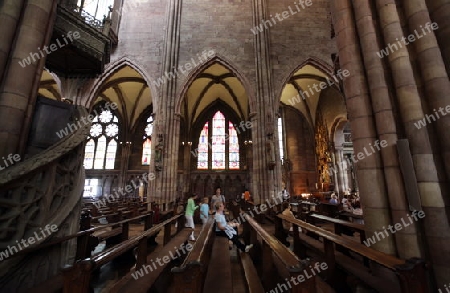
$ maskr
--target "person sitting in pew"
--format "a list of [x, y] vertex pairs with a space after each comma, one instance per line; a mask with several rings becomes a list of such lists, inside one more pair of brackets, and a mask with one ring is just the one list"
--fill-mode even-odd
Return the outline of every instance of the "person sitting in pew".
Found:
[[228, 237], [228, 239], [232, 241], [237, 247], [239, 249], [243, 252], [248, 252], [253, 246], [253, 244], [248, 245], [244, 244], [239, 241], [236, 229], [239, 225], [239, 223], [227, 223], [223, 212], [224, 210], [224, 203], [219, 201], [215, 205], [216, 212], [215, 217], [216, 228], [215, 231], [217, 236]]
[[335, 194], [333, 193], [331, 196], [331, 198], [329, 202], [330, 204], [334, 204], [335, 205], [339, 204], [339, 203]]
[[[283, 210], [282, 215], [290, 217], [295, 217], [291, 210], [291, 206], [288, 202], [284, 202], [282, 206], [283, 208]], [[285, 220], [283, 220], [283, 228], [290, 234], [292, 234], [293, 230], [293, 225], [289, 222]], [[298, 227], [298, 231], [301, 232], [301, 227]]]

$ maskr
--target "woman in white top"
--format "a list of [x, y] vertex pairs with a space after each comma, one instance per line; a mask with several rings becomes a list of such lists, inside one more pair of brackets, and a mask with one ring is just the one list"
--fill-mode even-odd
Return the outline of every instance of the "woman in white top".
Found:
[[222, 236], [227, 237], [243, 252], [248, 252], [253, 246], [252, 244], [248, 245], [243, 244], [238, 240], [237, 232], [234, 228], [238, 226], [238, 223], [227, 223], [225, 217], [223, 213], [224, 208], [224, 204], [222, 202], [218, 202], [215, 204], [216, 212], [215, 218], [216, 226], [216, 236]]
[[216, 212], [216, 207], [215, 207], [217, 202], [220, 201], [224, 203], [225, 205], [225, 199], [224, 195], [221, 195], [221, 189], [219, 188], [216, 189], [216, 194], [212, 196], [211, 201], [211, 208], [212, 212]]

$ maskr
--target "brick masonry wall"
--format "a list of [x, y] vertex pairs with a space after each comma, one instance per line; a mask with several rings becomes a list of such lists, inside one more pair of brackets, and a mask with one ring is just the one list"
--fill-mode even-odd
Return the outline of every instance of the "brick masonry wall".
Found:
[[[182, 9], [179, 65], [184, 65], [192, 59], [198, 60], [197, 54], [201, 54], [205, 49], [211, 49], [223, 56], [237, 69], [253, 87], [256, 82], [254, 36], [251, 30], [254, 26], [252, 0], [218, 0], [213, 2], [206, 0], [184, 0]], [[279, 94], [284, 86], [284, 82], [296, 67], [310, 57], [314, 56], [331, 65], [330, 55], [333, 50], [334, 45], [330, 38], [331, 24], [328, 0], [312, 0], [312, 5], [289, 17], [281, 22], [277, 21], [270, 29], [270, 52], [273, 69], [273, 75], [275, 98], [279, 100]], [[151, 79], [157, 79], [162, 75], [161, 66], [163, 58], [168, 0], [127, 0], [121, 22], [119, 34], [119, 45], [112, 53], [111, 62], [126, 56], [144, 68]], [[291, 7], [293, 11], [297, 11], [293, 1], [281, 0], [269, 0], [268, 5], [268, 14], [282, 13]], [[177, 84], [177, 95], [185, 87], [187, 76], [180, 75]], [[151, 92], [155, 98], [158, 93]]]

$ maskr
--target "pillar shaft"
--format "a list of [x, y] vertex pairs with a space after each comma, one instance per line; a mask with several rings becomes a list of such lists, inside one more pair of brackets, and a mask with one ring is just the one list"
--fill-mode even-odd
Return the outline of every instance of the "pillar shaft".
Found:
[[[269, 49], [270, 39], [270, 30], [266, 28], [263, 32], [256, 34], [254, 38], [256, 62], [255, 66], [256, 70], [256, 91], [257, 109], [253, 110], [256, 113], [253, 122], [257, 122], [252, 127], [253, 152], [254, 164], [253, 169], [254, 177], [253, 181], [255, 200], [261, 202], [273, 196], [277, 196], [277, 193], [281, 191], [281, 186], [277, 186], [281, 181], [281, 175], [280, 170], [281, 166], [279, 158], [277, 158], [277, 143], [276, 118], [278, 117], [275, 113], [274, 108], [278, 110], [278, 103], [274, 106], [274, 99], [273, 95], [271, 69]], [[255, 0], [253, 3], [254, 25], [256, 26], [264, 19], [268, 19], [267, 5], [266, 0]], [[272, 161], [275, 163], [273, 170], [269, 170], [268, 164]]]
[[[378, 138], [376, 132], [370, 99], [362, 61], [360, 54], [361, 50], [356, 38], [356, 31], [351, 2], [350, 0], [344, 0], [340, 1], [331, 1], [331, 8], [336, 36], [341, 69], [349, 71], [350, 76], [343, 80], [348, 112], [350, 118], [355, 155], [363, 151], [364, 147], [369, 147], [369, 143], [374, 143]], [[387, 227], [391, 222], [388, 199], [387, 198], [383, 172], [380, 168], [380, 154], [377, 152], [361, 160], [357, 161], [357, 174], [362, 203], [364, 210], [364, 219], [367, 235], [370, 235], [379, 230], [384, 226]], [[396, 254], [395, 244], [392, 236], [376, 243], [373, 247], [388, 254]]]
[[[38, 58], [40, 50], [48, 41], [51, 34], [51, 24], [53, 23], [55, 10], [54, 9], [55, 0], [31, 0], [26, 3], [22, 10], [22, 16], [14, 41], [15, 46], [10, 48], [8, 59], [1, 83], [0, 88], [0, 117], [7, 118], [7, 123], [0, 124], [0, 156], [7, 155], [13, 153], [21, 153], [21, 146], [28, 135], [29, 119], [36, 95], [39, 81], [45, 61], [45, 54], [42, 58]], [[35, 62], [29, 65], [19, 64], [24, 58], [29, 58], [34, 52]]]
[[[377, 55], [379, 49], [376, 28], [374, 23], [372, 9], [369, 0], [352, 0], [355, 13], [356, 24], [362, 49], [363, 58], [371, 96], [371, 101], [375, 117], [376, 125], [379, 139], [387, 141], [388, 146], [380, 149], [383, 161], [384, 173], [393, 223], [401, 223], [401, 219], [405, 217], [409, 212], [402, 174], [401, 174], [396, 146], [398, 140], [396, 123], [388, 87], [386, 81], [386, 76], [382, 61]], [[394, 234], [396, 240], [397, 250], [400, 257], [407, 258], [421, 256], [421, 251], [417, 236], [417, 231], [414, 226], [410, 229], [404, 229]]]
[[[158, 147], [162, 143], [162, 170], [158, 171], [154, 169], [155, 163], [153, 159], [150, 168], [150, 172], [156, 172], [156, 179], [149, 186], [149, 196], [158, 203], [166, 204], [175, 200], [177, 194], [176, 190], [178, 159], [180, 127], [180, 117], [174, 113], [175, 105], [177, 76], [167, 81], [161, 88], [159, 99], [155, 99], [155, 107], [157, 115], [155, 117], [155, 132], [153, 140], [152, 148]], [[179, 58], [181, 10], [182, 4], [182, 0], [170, 0], [169, 7], [169, 13], [166, 25], [166, 31], [164, 51], [161, 72], [161, 77], [167, 72], [172, 72], [173, 68], [178, 68]], [[162, 137], [162, 141], [158, 140]]]
[[[449, 267], [450, 257], [448, 246], [443, 244], [449, 241], [449, 234], [448, 221], [441, 219], [445, 212], [445, 208], [442, 191], [438, 176], [439, 161], [433, 152], [430, 143], [429, 135], [426, 127], [417, 128], [414, 123], [424, 118], [424, 113], [408, 51], [405, 46], [398, 46], [398, 50], [391, 52], [388, 57], [397, 96], [397, 103], [406, 135], [409, 141], [423, 209], [426, 215], [423, 222], [428, 247], [427, 251], [434, 270], [434, 275], [440, 285], [444, 281], [442, 277], [450, 275]], [[395, 0], [376, 0], [377, 9], [380, 20], [380, 24], [385, 45], [397, 43], [403, 37], [403, 33]]]
[[6, 68], [9, 54], [13, 41], [17, 31], [16, 29], [18, 25], [20, 19], [20, 15], [23, 5], [24, 0], [5, 0], [5, 1], [0, 12], [0, 23], [2, 24], [0, 27], [0, 36], [3, 36], [0, 40], [0, 81], [2, 80], [5, 69]]
[[[431, 124], [436, 127], [440, 146], [440, 153], [444, 159], [443, 161], [447, 176], [446, 182], [450, 177], [450, 135], [447, 135], [450, 125], [450, 82], [446, 70], [439, 46], [437, 42], [432, 23], [425, 0], [415, 0], [413, 1], [403, 1], [406, 18], [409, 26], [410, 34], [415, 34], [418, 38], [413, 43], [415, 50], [424, 86], [426, 99], [429, 105], [429, 114], [433, 115], [436, 121]], [[449, 112], [444, 109], [448, 106]]]
[[434, 32], [440, 47], [445, 64], [447, 73], [450, 77], [450, 22], [448, 21], [450, 13], [450, 0], [426, 0], [426, 4], [427, 4], [432, 21], [437, 23], [439, 25], [439, 29]]

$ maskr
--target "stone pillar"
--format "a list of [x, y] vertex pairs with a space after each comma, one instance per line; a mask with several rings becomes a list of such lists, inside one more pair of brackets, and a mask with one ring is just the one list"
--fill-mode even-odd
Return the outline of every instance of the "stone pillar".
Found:
[[[278, 102], [274, 108], [274, 99], [273, 94], [269, 48], [270, 40], [270, 29], [267, 29], [254, 36], [256, 68], [256, 101], [257, 109], [252, 109], [256, 114], [255, 119], [251, 122], [257, 122], [252, 126], [254, 167], [253, 169], [254, 175], [254, 192], [256, 204], [277, 195], [281, 190], [281, 175], [280, 171], [281, 167], [279, 160], [276, 156], [278, 152], [276, 150], [278, 143], [277, 138], [276, 123], [278, 107]], [[253, 17], [254, 25], [257, 26], [264, 19], [268, 19], [267, 4], [265, 0], [255, 0], [253, 3]], [[276, 165], [269, 171], [269, 164], [272, 160]]]
[[[350, 76], [343, 80], [345, 94], [347, 101], [348, 112], [351, 124], [353, 143], [356, 155], [365, 148], [378, 139], [374, 119], [362, 61], [360, 56], [361, 50], [356, 38], [356, 25], [353, 19], [351, 0], [342, 0], [340, 1], [331, 1], [332, 12], [341, 68], [350, 72]], [[390, 213], [383, 172], [380, 168], [380, 153], [374, 153], [361, 160], [357, 159], [357, 175], [360, 183], [361, 199], [364, 210], [364, 218], [366, 235], [370, 235], [392, 223]], [[376, 243], [373, 247], [388, 254], [396, 254], [395, 244], [391, 236]]]
[[441, 52], [445, 63], [447, 73], [450, 77], [450, 22], [448, 22], [449, 17], [450, 13], [450, 0], [426, 0], [426, 2], [432, 21], [437, 23], [439, 25], [439, 29], [435, 31], [435, 34], [440, 47]]
[[336, 184], [336, 189], [341, 196], [344, 192], [345, 191], [344, 178], [344, 163], [342, 159], [342, 147], [335, 147], [335, 154], [336, 166], [337, 174], [336, 172], [337, 177]]
[[[9, 59], [7, 60], [0, 87], [0, 117], [4, 117], [7, 122], [0, 125], [0, 157], [6, 155], [13, 153], [23, 153], [28, 135], [28, 131], [23, 131], [30, 125], [23, 125], [31, 123], [32, 109], [34, 105], [39, 82], [45, 62], [45, 55], [41, 59], [40, 48], [43, 48], [48, 42], [52, 33], [52, 27], [56, 10], [56, 0], [30, 0], [25, 4], [20, 13], [21, 17], [20, 22], [15, 28], [16, 34], [13, 41], [15, 47], [9, 46], [10, 48], [7, 53]], [[33, 54], [37, 62], [22, 67], [19, 62]], [[14, 6], [16, 8], [9, 8], [11, 13], [17, 15], [18, 7]], [[11, 33], [6, 32], [6, 36], [11, 40]], [[6, 30], [8, 26], [2, 23]], [[8, 0], [5, 4], [10, 3]], [[17, 23], [17, 21], [11, 21]]]
[[[396, 123], [392, 106], [388, 87], [386, 81], [386, 77], [382, 61], [377, 55], [379, 48], [377, 40], [377, 34], [370, 2], [370, 0], [352, 0], [355, 13], [355, 19], [361, 45], [366, 74], [371, 95], [371, 101], [375, 116], [377, 130], [379, 135], [379, 139], [387, 141], [387, 147], [380, 148], [379, 152], [381, 153], [383, 161], [384, 173], [393, 223], [401, 223], [401, 219], [405, 217], [409, 212], [402, 174], [401, 174], [396, 146], [398, 140]], [[400, 257], [404, 258], [408, 258], [421, 256], [421, 249], [419, 244], [415, 227], [411, 227], [411, 229], [403, 229], [394, 234], [398, 252]]]
[[[399, 46], [398, 50], [390, 53], [388, 57], [397, 97], [397, 103], [407, 139], [409, 140], [423, 210], [426, 216], [423, 220], [424, 231], [428, 246], [427, 253], [439, 285], [444, 283], [450, 274], [450, 256], [449, 249], [446, 243], [450, 241], [450, 231], [445, 211], [444, 196], [438, 176], [438, 170], [444, 168], [431, 147], [428, 131], [426, 127], [417, 128], [414, 123], [425, 118], [418, 90], [408, 50], [405, 46]], [[376, 0], [376, 4], [385, 45], [396, 43], [403, 36], [403, 32], [395, 0]]]
[[425, 91], [424, 93], [429, 106], [429, 111], [437, 120], [431, 123], [437, 129], [438, 135], [437, 135], [440, 145], [440, 152], [442, 156], [447, 175], [447, 182], [450, 177], [450, 135], [447, 134], [450, 128], [450, 114], [445, 111], [446, 106], [450, 106], [450, 83], [441, 53], [434, 32], [439, 27], [433, 27], [425, 1], [426, 0], [417, 0], [415, 1], [403, 1], [406, 19], [408, 20], [410, 34], [415, 34], [417, 39], [413, 43], [417, 56], [419, 68], [419, 73], [421, 74]]
[[24, 0], [5, 0], [1, 8], [0, 15], [0, 23], [2, 24], [0, 27], [0, 36], [3, 36], [0, 40], [0, 82], [3, 78], [4, 71], [7, 66], [8, 58], [9, 54], [14, 38], [16, 34], [16, 28], [19, 22]]
[[[177, 173], [180, 127], [180, 116], [175, 114], [175, 107], [177, 76], [169, 80], [160, 87], [159, 99], [155, 99], [156, 118], [155, 123], [155, 139], [153, 139], [152, 149], [162, 143], [162, 159], [160, 171], [155, 170], [156, 178], [153, 184], [149, 184], [149, 194], [155, 198], [157, 203], [162, 203], [166, 210], [169, 202], [175, 200], [177, 193]], [[182, 0], [170, 0], [168, 7], [168, 16], [166, 24], [166, 31], [161, 72], [161, 77], [166, 72], [172, 72], [174, 68], [178, 68], [179, 58], [181, 12], [182, 4]], [[154, 159], [150, 168], [155, 166]]]

